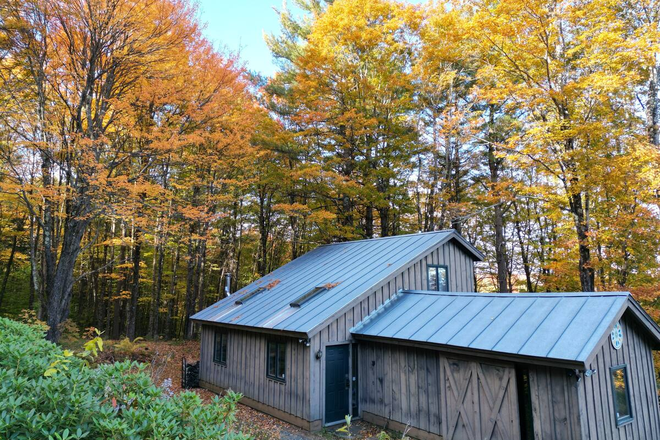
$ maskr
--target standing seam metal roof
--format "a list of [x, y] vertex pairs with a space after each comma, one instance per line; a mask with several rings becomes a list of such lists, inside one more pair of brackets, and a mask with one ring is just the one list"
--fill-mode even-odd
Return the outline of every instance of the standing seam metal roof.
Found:
[[642, 310], [628, 292], [591, 293], [519, 294], [495, 294], [415, 291], [401, 291], [350, 331], [357, 337], [385, 338], [468, 350], [493, 352], [505, 356], [543, 358], [584, 365], [597, 347], [601, 338], [609, 332], [615, 320], [630, 306], [641, 321], [654, 336], [657, 345], [659, 341], [660, 329]]
[[[399, 271], [426, 253], [448, 241], [454, 239], [478, 261], [482, 255], [453, 230], [440, 231], [330, 244], [316, 248], [245, 287], [237, 292], [194, 315], [192, 320], [309, 334], [338, 311], [391, 275]], [[315, 287], [324, 285], [333, 286], [326, 291], [315, 296], [298, 308], [289, 306], [292, 301]], [[267, 289], [240, 306], [235, 301], [260, 287]]]

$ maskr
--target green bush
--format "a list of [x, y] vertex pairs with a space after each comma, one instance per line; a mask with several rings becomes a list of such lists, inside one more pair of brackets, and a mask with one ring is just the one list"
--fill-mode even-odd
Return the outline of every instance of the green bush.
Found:
[[[129, 361], [90, 368], [84, 360], [43, 339], [43, 330], [0, 317], [0, 439], [7, 439], [172, 439], [243, 439], [248, 437], [230, 431], [235, 421], [236, 403], [241, 395], [231, 393], [221, 399], [216, 397], [211, 404], [205, 405], [196, 393], [186, 392], [170, 397], [165, 390], [154, 385], [142, 364]], [[47, 378], [44, 374], [48, 369], [51, 373]], [[52, 374], [53, 363], [57, 372]]]

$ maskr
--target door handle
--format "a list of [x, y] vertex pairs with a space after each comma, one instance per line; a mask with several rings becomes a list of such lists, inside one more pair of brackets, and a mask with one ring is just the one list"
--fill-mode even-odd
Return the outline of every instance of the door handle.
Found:
[[346, 389], [349, 389], [350, 387], [350, 382], [348, 374], [346, 374], [345, 377], [345, 385]]

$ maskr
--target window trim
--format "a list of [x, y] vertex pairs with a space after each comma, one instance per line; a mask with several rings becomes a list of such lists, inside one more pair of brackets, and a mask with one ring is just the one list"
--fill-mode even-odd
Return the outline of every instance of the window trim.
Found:
[[[617, 428], [631, 423], [634, 419], [634, 415], [633, 412], [628, 375], [628, 364], [621, 364], [619, 365], [611, 366], [609, 378], [611, 382], [614, 415]], [[616, 400], [615, 396], [616, 390], [613, 377], [614, 371], [618, 370], [623, 369], [624, 373], [624, 383], [629, 415], [622, 417], [617, 417], [616, 406]]]
[[[228, 343], [228, 331], [221, 329], [215, 329], [214, 333], [213, 350], [213, 363], [226, 367], [227, 365]], [[219, 357], [217, 351], [217, 341], [218, 336], [222, 336]], [[224, 353], [224, 359], [222, 358]], [[222, 351], [224, 347], [224, 352]]]
[[[287, 364], [286, 360], [287, 348], [287, 341], [284, 340], [268, 339], [266, 345], [266, 375], [267, 379], [273, 380], [282, 383], [286, 383], [286, 372]], [[271, 344], [275, 344], [276, 349], [275, 368], [275, 375], [271, 375], [269, 371], [270, 349]], [[284, 377], [277, 376], [279, 363], [280, 363], [280, 345], [284, 345]]]
[[[444, 264], [427, 264], [427, 290], [432, 291], [445, 292], [449, 292], [450, 280], [449, 274], [448, 265]], [[439, 284], [437, 289], [431, 289], [430, 284], [430, 279], [428, 273], [430, 268], [436, 269], [436, 271], [441, 268], [445, 269], [446, 277], [446, 290], [439, 290]], [[437, 278], [437, 271], [436, 276]]]

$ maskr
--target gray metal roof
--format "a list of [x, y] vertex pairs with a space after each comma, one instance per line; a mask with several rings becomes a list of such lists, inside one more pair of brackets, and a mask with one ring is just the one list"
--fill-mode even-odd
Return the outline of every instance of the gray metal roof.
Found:
[[[438, 246], [450, 240], [455, 240], [477, 260], [482, 259], [482, 255], [453, 230], [396, 236], [324, 245], [309, 252], [245, 287], [237, 292], [194, 315], [192, 320], [298, 333], [309, 334], [352, 301], [413, 261]], [[314, 288], [323, 285], [335, 286], [311, 298], [299, 307], [291, 307], [290, 303]], [[239, 305], [235, 301], [244, 297], [261, 287], [266, 289]]]
[[384, 338], [407, 342], [435, 345], [458, 351], [479, 351], [491, 356], [497, 353], [499, 357], [515, 359], [523, 357], [559, 361], [569, 364], [586, 365], [602, 338], [610, 332], [612, 327], [626, 309], [631, 308], [640, 320], [654, 336], [657, 344], [660, 329], [627, 292], [593, 293], [502, 294], [408, 291], [401, 291], [350, 331], [357, 337]]

